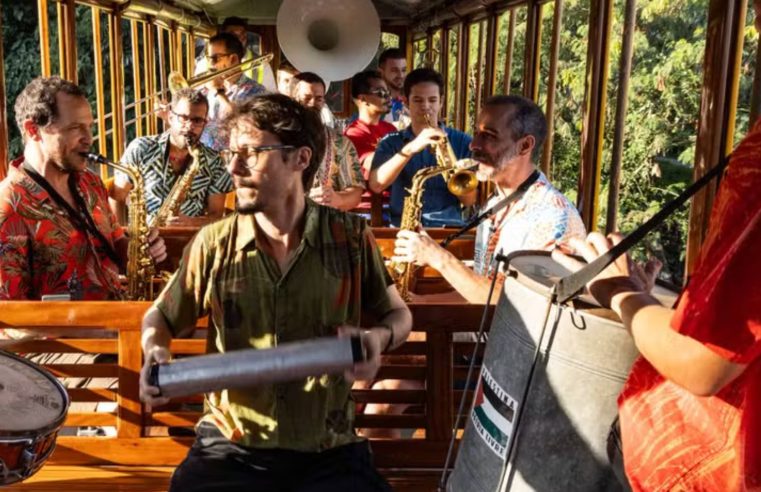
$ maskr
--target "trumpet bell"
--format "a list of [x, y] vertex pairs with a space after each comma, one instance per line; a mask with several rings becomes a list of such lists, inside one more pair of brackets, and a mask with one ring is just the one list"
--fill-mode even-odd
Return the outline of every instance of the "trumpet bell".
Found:
[[461, 196], [469, 193], [475, 190], [478, 186], [479, 182], [476, 173], [469, 168], [467, 169], [461, 169], [453, 171], [446, 178], [448, 190], [455, 196]]
[[277, 36], [281, 49], [290, 62], [300, 71], [315, 72], [327, 81], [339, 81], [347, 79], [363, 69], [370, 63], [378, 48], [380, 39], [380, 18], [371, 0], [283, 0], [277, 15]]

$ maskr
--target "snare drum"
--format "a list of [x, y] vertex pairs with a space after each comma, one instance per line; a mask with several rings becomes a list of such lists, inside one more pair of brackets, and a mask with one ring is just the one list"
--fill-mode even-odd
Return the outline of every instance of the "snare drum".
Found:
[[623, 490], [608, 463], [607, 440], [610, 426], [617, 414], [617, 399], [638, 352], [630, 336], [615, 313], [593, 304], [593, 299], [582, 297], [562, 305], [553, 302], [552, 290], [555, 282], [571, 272], [552, 260], [548, 252], [525, 251], [510, 254], [508, 271], [490, 331], [473, 405], [448, 487], [449, 491], [522, 491], [526, 490], [603, 491]]
[[64, 422], [69, 404], [69, 398], [63, 385], [54, 377], [26, 359], [4, 351], [0, 351], [0, 421], [0, 485], [5, 485], [24, 480], [37, 472], [53, 451], [57, 434]]

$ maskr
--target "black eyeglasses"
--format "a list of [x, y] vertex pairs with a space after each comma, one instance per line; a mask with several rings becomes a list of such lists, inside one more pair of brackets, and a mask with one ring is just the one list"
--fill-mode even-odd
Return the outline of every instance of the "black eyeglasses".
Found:
[[375, 95], [382, 98], [389, 98], [391, 94], [390, 93], [387, 89], [379, 88], [378, 89], [374, 89], [369, 91], [370, 94]]
[[[221, 151], [220, 154], [226, 164], [230, 164], [238, 157], [246, 163], [245, 167], [251, 169], [255, 168], [258, 162], [258, 157], [260, 153], [269, 151], [280, 150], [291, 150], [296, 148], [295, 146], [278, 144], [279, 145], [249, 146], [244, 146], [239, 149], [226, 149]], [[253, 157], [253, 162], [249, 164], [249, 159]]]
[[199, 126], [203, 125], [207, 122], [207, 118], [203, 117], [191, 117], [190, 115], [178, 113], [172, 110], [171, 113], [178, 118], [180, 122], [185, 123], [189, 122], [195, 126]]
[[221, 54], [207, 55], [206, 56], [207, 61], [213, 64], [225, 57], [231, 56], [233, 54], [229, 53], [219, 53]]

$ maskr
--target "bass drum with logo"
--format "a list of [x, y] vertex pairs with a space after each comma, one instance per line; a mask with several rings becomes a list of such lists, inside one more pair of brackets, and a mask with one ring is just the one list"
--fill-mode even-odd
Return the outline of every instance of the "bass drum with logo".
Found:
[[63, 385], [49, 373], [23, 358], [4, 351], [0, 351], [0, 440], [0, 485], [6, 485], [25, 480], [39, 470], [55, 448], [56, 437], [64, 422], [69, 405], [69, 397]]
[[[617, 398], [638, 352], [630, 336], [614, 312], [597, 306], [591, 298], [581, 297], [563, 305], [552, 302], [552, 290], [555, 282], [571, 272], [552, 260], [548, 252], [524, 251], [511, 254], [504, 287], [495, 312], [474, 399], [453, 472], [446, 487], [451, 491], [524, 491], [528, 490], [599, 491], [625, 490], [609, 465], [607, 447], [609, 429], [617, 414]], [[677, 295], [660, 288], [656, 294], [664, 305], [672, 305]]]

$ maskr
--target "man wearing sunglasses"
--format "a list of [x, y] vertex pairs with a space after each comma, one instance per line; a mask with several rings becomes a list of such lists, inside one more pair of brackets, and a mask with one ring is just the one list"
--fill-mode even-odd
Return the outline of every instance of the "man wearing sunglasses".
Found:
[[385, 82], [378, 71], [365, 71], [355, 75], [352, 79], [352, 97], [358, 109], [358, 118], [350, 123], [344, 131], [344, 135], [350, 139], [356, 148], [365, 179], [368, 179], [372, 161], [377, 143], [386, 135], [396, 131], [396, 126], [382, 119], [389, 110], [391, 105], [391, 96]]
[[[174, 93], [168, 120], [168, 131], [160, 135], [140, 137], [132, 141], [121, 158], [121, 162], [137, 165], [143, 177], [147, 212], [150, 218], [158, 211], [177, 181], [184, 174], [191, 163], [190, 146], [200, 145], [200, 167], [180, 208], [179, 220], [186, 222], [203, 222], [220, 217], [224, 211], [225, 194], [232, 190], [232, 181], [218, 153], [199, 142], [207, 120], [208, 102], [204, 95], [192, 89], [184, 89]], [[125, 218], [125, 203], [132, 186], [127, 176], [122, 173], [116, 173], [113, 187], [110, 193], [112, 207], [119, 218]]]
[[[375, 470], [367, 441], [357, 436], [353, 427], [354, 403], [350, 397], [352, 379], [372, 379], [380, 366], [380, 353], [403, 344], [411, 328], [411, 314], [389, 278], [371, 231], [360, 217], [316, 204], [305, 195], [325, 152], [325, 131], [317, 114], [282, 94], [259, 96], [237, 110], [229, 121], [230, 149], [224, 153], [236, 188], [237, 212], [201, 229], [187, 248], [179, 268], [144, 319], [142, 337], [145, 365], [141, 373], [141, 399], [152, 407], [168, 402], [148, 380], [151, 364], [169, 361], [171, 338], [193, 332], [199, 317], [210, 316], [207, 352], [225, 352], [242, 349], [264, 349], [284, 343], [342, 334], [359, 334], [367, 357], [345, 374], [206, 394], [206, 412], [197, 426], [197, 440], [172, 477], [169, 491], [195, 492], [204, 490], [387, 491], [391, 488]], [[359, 331], [360, 313], [367, 313], [377, 324]]]
[[[226, 136], [220, 127], [222, 121], [231, 114], [235, 105], [241, 104], [253, 97], [267, 92], [263, 86], [242, 73], [238, 73], [229, 77], [218, 77], [210, 81], [204, 89], [209, 102], [208, 123], [201, 139], [203, 143], [214, 150], [219, 151], [228, 147]], [[211, 38], [208, 45], [206, 59], [211, 72], [218, 72], [241, 63], [245, 53], [243, 45], [235, 35], [224, 32]]]

